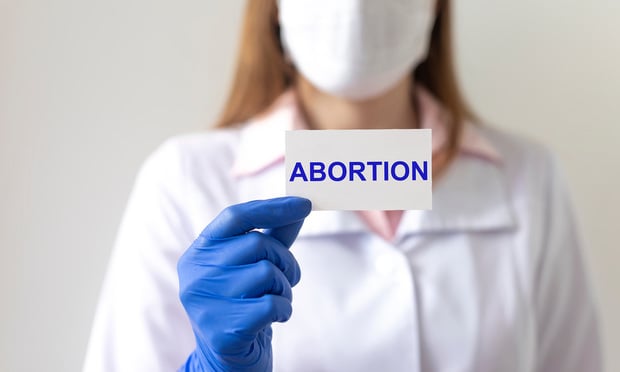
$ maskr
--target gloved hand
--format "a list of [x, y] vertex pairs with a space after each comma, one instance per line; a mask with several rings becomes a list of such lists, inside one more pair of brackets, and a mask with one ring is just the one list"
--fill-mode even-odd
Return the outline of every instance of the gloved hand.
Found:
[[[300, 278], [300, 270], [297, 262], [289, 250], [311, 208], [310, 200], [294, 197], [286, 197], [267, 200], [256, 201], [230, 206], [220, 213], [204, 230], [179, 260], [178, 269], [181, 301], [190, 319], [196, 339], [197, 346], [180, 371], [268, 371], [272, 370], [271, 322], [286, 322], [291, 315], [292, 286], [296, 285]], [[266, 229], [261, 232], [254, 229]]]

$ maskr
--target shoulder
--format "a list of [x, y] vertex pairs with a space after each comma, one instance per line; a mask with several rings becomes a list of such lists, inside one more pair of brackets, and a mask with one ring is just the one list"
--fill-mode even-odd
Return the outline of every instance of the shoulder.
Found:
[[556, 157], [548, 147], [540, 142], [531, 138], [511, 132], [507, 130], [485, 125], [476, 125], [477, 130], [493, 147], [498, 152], [500, 159], [500, 165], [510, 184], [515, 185], [526, 184], [539, 184], [540, 187], [549, 185], [553, 178], [557, 176], [558, 170]]
[[176, 178], [182, 178], [184, 183], [207, 170], [212, 176], [214, 172], [226, 172], [234, 161], [238, 145], [239, 135], [239, 129], [214, 129], [200, 132], [177, 135], [162, 142], [145, 160], [140, 171], [140, 177], [162, 179], [169, 183]]
[[191, 133], [174, 136], [166, 140], [161, 144], [157, 148], [148, 158], [146, 162], [167, 163], [171, 163], [177, 166], [190, 166], [214, 161], [227, 162], [234, 159], [239, 137], [239, 129], [214, 129], [201, 132]]
[[212, 193], [230, 188], [232, 182], [231, 169], [236, 157], [240, 133], [240, 129], [232, 128], [230, 129], [214, 129], [201, 132], [178, 135], [170, 138], [161, 143], [147, 158], [143, 164], [138, 176], [138, 183], [146, 183], [164, 190], [168, 190], [172, 193], [188, 195], [207, 192]]
[[500, 161], [497, 165], [502, 175], [504, 185], [511, 203], [516, 212], [529, 222], [537, 225], [544, 224], [544, 220], [550, 212], [552, 199], [561, 197], [563, 203], [569, 201], [568, 188], [556, 157], [548, 147], [536, 140], [501, 129], [481, 125], [477, 127], [480, 132], [499, 154]]
[[499, 153], [503, 163], [509, 167], [521, 164], [539, 163], [545, 161], [549, 161], [553, 156], [547, 146], [538, 141], [523, 135], [517, 134], [507, 130], [487, 125], [477, 125], [477, 128], [481, 135], [486, 138]]
[[236, 128], [229, 129], [215, 129], [202, 132], [183, 134], [166, 139], [145, 159], [139, 172], [134, 186], [133, 197], [149, 200], [150, 204], [155, 203], [168, 205], [167, 210], [181, 216], [192, 231], [190, 235], [194, 235], [223, 208], [236, 200], [236, 183], [231, 171], [237, 155], [240, 130]]
[[539, 246], [544, 246], [548, 231], [554, 223], [568, 223], [572, 216], [572, 205], [569, 188], [558, 160], [549, 148], [535, 140], [500, 129], [481, 126], [480, 130], [483, 134], [493, 145], [500, 154], [501, 158], [500, 167], [505, 178], [505, 186], [509, 194], [512, 206], [521, 218], [522, 228], [527, 226], [531, 239]]

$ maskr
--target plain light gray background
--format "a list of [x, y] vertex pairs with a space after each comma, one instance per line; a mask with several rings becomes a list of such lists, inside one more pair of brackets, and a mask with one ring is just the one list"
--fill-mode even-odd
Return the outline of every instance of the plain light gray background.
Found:
[[[174, 134], [208, 128], [228, 91], [243, 1], [194, 0], [178, 2], [155, 0], [0, 0], [0, 371], [75, 371], [80, 369], [95, 305], [116, 229], [138, 167], [158, 143]], [[488, 121], [547, 143], [559, 155], [569, 182], [588, 245], [586, 253], [601, 310], [608, 371], [620, 370], [620, 358], [616, 347], [620, 342], [620, 305], [618, 294], [620, 246], [617, 241], [620, 217], [620, 157], [617, 150], [620, 143], [620, 4], [617, 0], [481, 1], [458, 1], [456, 23], [458, 67], [464, 87], [475, 109]]]

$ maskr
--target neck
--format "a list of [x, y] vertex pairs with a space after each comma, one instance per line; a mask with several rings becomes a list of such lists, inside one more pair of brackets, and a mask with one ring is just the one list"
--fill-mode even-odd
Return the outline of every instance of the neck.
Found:
[[404, 78], [394, 87], [380, 96], [360, 101], [354, 101], [333, 96], [320, 91], [299, 75], [296, 87], [301, 109], [304, 114], [310, 129], [406, 129], [418, 127], [415, 110], [411, 97], [413, 86], [412, 79], [408, 77]]

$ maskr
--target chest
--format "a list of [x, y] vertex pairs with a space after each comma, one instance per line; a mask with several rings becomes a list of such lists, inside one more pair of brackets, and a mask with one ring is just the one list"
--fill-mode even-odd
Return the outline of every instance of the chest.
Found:
[[367, 234], [345, 234], [337, 236], [300, 238], [292, 249], [302, 268], [302, 281], [294, 290], [293, 317], [287, 324], [274, 326], [274, 370], [294, 371], [527, 371], [533, 333], [529, 302], [518, 261], [514, 255], [515, 244], [511, 232], [498, 234], [450, 234], [413, 236], [393, 245]]

